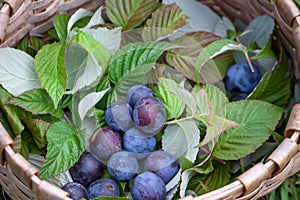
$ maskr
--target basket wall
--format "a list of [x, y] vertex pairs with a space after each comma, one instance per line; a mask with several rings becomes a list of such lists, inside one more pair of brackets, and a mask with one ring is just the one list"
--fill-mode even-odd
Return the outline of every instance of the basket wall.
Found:
[[[300, 170], [299, 135], [300, 127], [300, 107], [298, 104], [294, 110], [295, 116], [290, 121], [287, 131], [287, 139], [273, 153], [269, 158], [266, 163], [260, 163], [251, 170], [238, 178], [238, 180], [216, 191], [194, 198], [197, 199], [255, 199], [268, 193], [276, 188], [288, 177]], [[48, 30], [53, 27], [52, 19], [56, 14], [65, 13], [71, 13], [80, 8], [84, 8], [93, 11], [103, 4], [103, 0], [4, 0], [4, 2], [0, 7], [0, 47], [11, 46], [15, 46], [22, 38], [28, 34], [36, 36], [42, 36]], [[282, 42], [290, 57], [292, 62], [291, 72], [295, 77], [300, 78], [300, 18], [299, 11], [292, 0], [275, 0], [275, 5], [266, 0], [197, 0], [210, 7], [221, 15], [229, 18], [232, 20], [239, 19], [247, 23], [251, 21], [254, 17], [263, 14], [267, 14], [273, 17], [276, 21], [278, 25], [276, 31], [278, 38]], [[67, 193], [45, 181], [38, 179], [38, 171], [31, 165], [19, 154], [13, 151], [13, 142], [4, 128], [0, 125], [0, 183], [4, 189], [12, 199], [69, 199]], [[186, 199], [194, 199], [191, 197], [186, 197]]]

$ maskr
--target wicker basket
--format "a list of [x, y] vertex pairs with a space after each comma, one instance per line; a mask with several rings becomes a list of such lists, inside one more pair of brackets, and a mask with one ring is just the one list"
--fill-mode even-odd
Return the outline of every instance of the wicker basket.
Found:
[[[300, 104], [294, 105], [285, 133], [286, 138], [270, 156], [265, 163], [259, 163], [236, 179], [236, 181], [222, 188], [195, 198], [187, 197], [184, 199], [255, 199], [268, 193], [276, 188], [286, 179], [300, 170], [300, 154], [299, 150], [300, 126]], [[44, 33], [53, 26], [52, 21], [53, 16], [60, 13], [72, 13], [79, 8], [85, 8], [92, 11], [96, 10], [103, 2], [103, 0], [5, 0], [0, 7], [0, 47], [11, 46], [15, 46], [26, 34], [39, 35]], [[276, 34], [283, 44], [288, 53], [292, 63], [291, 72], [298, 80], [300, 77], [300, 12], [291, 0], [275, 0], [274, 5], [267, 0], [198, 0], [210, 7], [221, 15], [226, 16], [231, 19], [239, 19], [247, 23], [257, 15], [267, 14], [273, 17], [278, 24]], [[46, 181], [38, 179], [38, 171], [19, 154], [14, 152], [13, 147], [14, 143], [0, 122], [0, 183], [8, 195], [13, 199], [19, 199], [23, 200], [30, 199], [69, 199], [67, 193]]]

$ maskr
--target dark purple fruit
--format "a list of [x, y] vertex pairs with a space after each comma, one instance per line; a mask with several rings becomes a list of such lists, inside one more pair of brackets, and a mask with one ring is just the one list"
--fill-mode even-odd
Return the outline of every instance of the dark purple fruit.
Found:
[[78, 161], [69, 169], [69, 171], [72, 177], [73, 181], [77, 182], [81, 184], [86, 187], [91, 183], [102, 176], [103, 172], [103, 166], [101, 162], [92, 154], [88, 152], [84, 152], [80, 157]]
[[115, 153], [108, 161], [107, 166], [107, 167], [109, 174], [116, 180], [122, 181], [126, 181], [132, 179], [137, 173], [139, 168], [139, 164], [136, 158], [132, 153], [126, 151], [123, 151]]
[[170, 154], [166, 152], [162, 151], [154, 151], [147, 156], [143, 163], [142, 170], [145, 171], [149, 171], [154, 173], [161, 178], [164, 182], [166, 184], [176, 175], [179, 169], [179, 162]]
[[130, 105], [124, 102], [112, 102], [108, 107], [105, 112], [105, 119], [108, 125], [112, 128], [117, 131], [125, 131], [132, 127], [133, 126], [132, 115], [132, 109]]
[[108, 127], [103, 127], [96, 131], [91, 138], [90, 145], [90, 152], [96, 156], [98, 160], [103, 161], [101, 162], [106, 161], [115, 153], [121, 150], [122, 148], [122, 140], [118, 132]]
[[153, 97], [145, 97], [139, 100], [136, 104], [133, 111], [133, 119], [135, 124], [138, 129], [145, 133], [152, 135], [158, 132], [163, 126], [166, 120], [166, 112], [164, 107], [162, 103], [157, 98]]
[[79, 183], [75, 182], [70, 182], [66, 184], [61, 188], [61, 189], [69, 193], [69, 197], [73, 199], [74, 200], [80, 200], [84, 198], [89, 200], [88, 193], [85, 187]]
[[150, 96], [153, 96], [152, 90], [149, 88], [143, 85], [135, 85], [130, 88], [127, 93], [127, 101], [132, 108], [133, 108], [138, 101], [142, 98]]
[[166, 199], [166, 187], [162, 179], [155, 174], [151, 172], [144, 172], [140, 174], [134, 179], [130, 192], [133, 200], [162, 200]]
[[101, 178], [103, 179], [99, 179], [90, 184], [90, 185], [88, 188], [88, 192], [89, 198], [96, 198], [102, 196], [120, 196], [120, 190], [119, 186], [114, 180], [106, 178]]

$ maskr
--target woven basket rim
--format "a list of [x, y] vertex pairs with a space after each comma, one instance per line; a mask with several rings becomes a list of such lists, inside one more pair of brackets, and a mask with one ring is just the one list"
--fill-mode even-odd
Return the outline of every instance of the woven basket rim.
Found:
[[[286, 138], [267, 159], [265, 163], [259, 163], [242, 175], [235, 181], [219, 189], [197, 197], [188, 196], [182, 199], [222, 199], [226, 198], [243, 199], [255, 199], [268, 193], [278, 187], [287, 177], [291, 176], [300, 170], [300, 154], [299, 150], [300, 130], [300, 104], [295, 104], [293, 111], [294, 115], [289, 120], [285, 133]], [[102, 4], [103, 0], [97, 2], [92, 0], [70, 0], [65, 2], [58, 0], [41, 0], [37, 1], [27, 0], [4, 0], [4, 3], [0, 4], [0, 47], [11, 46], [15, 46], [27, 33], [39, 34], [44, 32], [53, 26], [52, 21], [53, 16], [60, 13], [72, 13], [77, 9], [86, 6], [87, 9], [94, 10]], [[29, 198], [46, 199], [60, 199], [71, 200], [66, 192], [48, 182], [39, 179], [37, 170], [19, 154], [13, 151], [14, 143], [0, 121], [0, 183], [8, 193], [10, 195], [17, 196], [21, 199]], [[300, 79], [300, 12], [292, 0], [275, 0], [273, 7], [268, 0], [258, 0], [253, 2], [254, 6], [262, 6], [259, 11], [269, 14], [274, 18], [281, 28], [278, 30], [280, 38], [288, 50], [293, 62], [293, 66], [296, 78]], [[216, 9], [219, 9], [217, 4], [225, 5], [228, 0], [200, 0], [198, 1], [208, 5]], [[229, 0], [234, 6], [238, 7], [240, 0]], [[13, 179], [18, 185], [10, 187], [10, 180]], [[14, 24], [18, 24], [18, 29], [13, 28]], [[251, 19], [252, 15], [246, 16], [245, 18]], [[19, 25], [26, 22], [26, 24], [20, 28]], [[18, 188], [22, 188], [22, 192], [18, 192]], [[244, 8], [235, 8], [241, 11]]]

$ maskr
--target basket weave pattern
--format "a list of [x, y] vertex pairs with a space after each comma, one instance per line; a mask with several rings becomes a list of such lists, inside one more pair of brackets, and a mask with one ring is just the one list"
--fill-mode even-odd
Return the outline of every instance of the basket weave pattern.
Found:
[[[187, 197], [184, 199], [255, 199], [268, 193], [276, 188], [288, 177], [294, 174], [300, 170], [300, 157], [299, 146], [300, 124], [300, 104], [295, 105], [285, 132], [286, 138], [264, 163], [259, 163], [245, 173], [238, 177], [236, 181], [220, 189], [195, 198]], [[103, 0], [4, 0], [3, 5], [0, 4], [0, 47], [11, 46], [15, 46], [22, 38], [28, 34], [42, 37], [45, 32], [53, 27], [52, 19], [55, 15], [63, 13], [72, 13], [80, 8], [84, 8], [93, 11], [103, 4]], [[238, 19], [248, 24], [255, 17], [262, 14], [267, 14], [273, 17], [278, 25], [276, 30], [276, 34], [288, 53], [292, 63], [291, 72], [296, 78], [300, 79], [300, 13], [295, 4], [290, 0], [275, 0], [274, 5], [266, 0], [197, 0], [207, 5], [222, 16], [225, 16], [232, 20]], [[19, 199], [23, 200], [32, 199], [69, 199], [68, 194], [55, 186], [38, 178], [38, 171], [19, 154], [14, 152], [13, 147], [14, 143], [0, 122], [0, 183], [8, 195], [13, 199]]]

